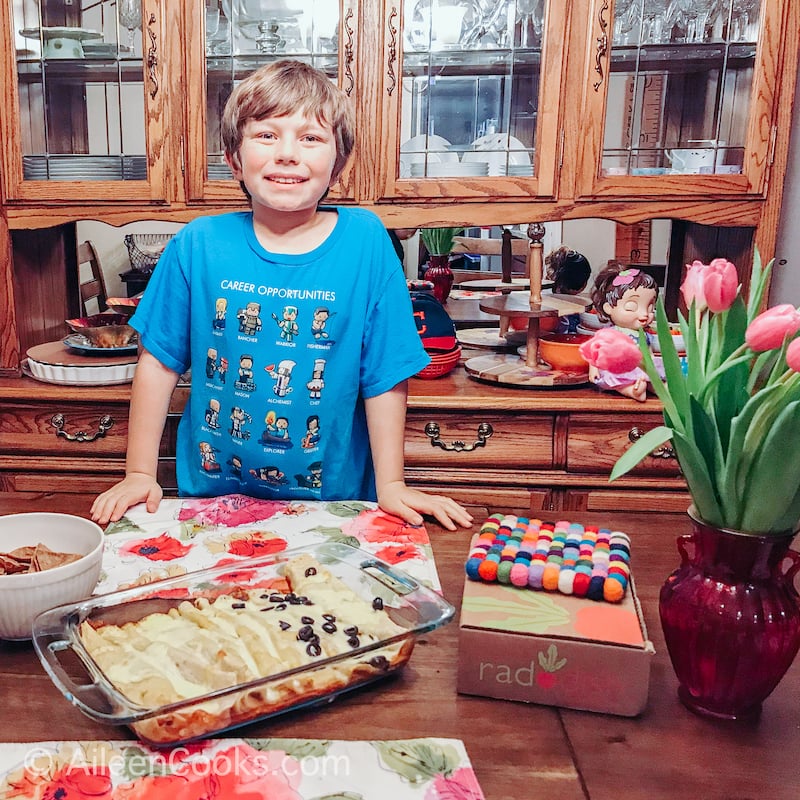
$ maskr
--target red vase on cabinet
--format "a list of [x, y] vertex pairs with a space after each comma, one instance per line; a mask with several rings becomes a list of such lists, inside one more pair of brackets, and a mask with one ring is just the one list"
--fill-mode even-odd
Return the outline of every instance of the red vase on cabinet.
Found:
[[441, 303], [445, 303], [450, 293], [454, 280], [453, 273], [449, 265], [450, 255], [430, 255], [427, 269], [424, 274], [424, 279], [433, 283], [433, 291], [434, 295]]
[[679, 682], [679, 697], [690, 710], [702, 715], [725, 719], [751, 718], [759, 713], [763, 702], [776, 687], [791, 664], [800, 646], [800, 599], [792, 581], [800, 568], [800, 554], [789, 549], [794, 534], [760, 536], [710, 526], [691, 515], [693, 533], [677, 538], [682, 564], [668, 578], [660, 591], [659, 610], [668, 651]]

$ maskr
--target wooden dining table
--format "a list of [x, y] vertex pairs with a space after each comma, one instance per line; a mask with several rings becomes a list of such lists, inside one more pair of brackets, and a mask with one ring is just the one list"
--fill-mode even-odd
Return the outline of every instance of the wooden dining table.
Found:
[[[641, 716], [630, 718], [457, 694], [456, 667], [459, 656], [457, 620], [420, 638], [408, 666], [397, 676], [339, 697], [335, 702], [285, 715], [230, 732], [229, 736], [370, 740], [434, 737], [462, 739], [487, 800], [656, 800], [662, 797], [694, 800], [800, 799], [800, 663], [795, 663], [765, 704], [759, 718], [748, 722], [721, 722], [697, 716], [682, 706], [659, 624], [657, 602], [660, 585], [679, 562], [675, 537], [689, 531], [688, 519], [681, 514], [620, 513], [570, 513], [570, 521], [607, 526], [628, 532], [632, 539], [632, 567], [649, 635], [654, 645], [648, 703]], [[13, 742], [133, 739], [130, 730], [94, 722], [66, 701], [45, 674], [30, 643], [0, 642], [0, 739]], [[449, 532], [432, 522], [427, 523], [444, 595], [458, 610], [464, 585], [463, 567], [471, 536], [491, 509], [476, 508], [474, 529]], [[91, 495], [0, 493], [0, 514], [34, 511], [53, 511], [88, 516]]]

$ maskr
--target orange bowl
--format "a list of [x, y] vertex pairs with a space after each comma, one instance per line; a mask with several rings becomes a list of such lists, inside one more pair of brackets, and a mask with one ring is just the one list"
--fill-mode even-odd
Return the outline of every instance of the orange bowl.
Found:
[[552, 333], [539, 338], [539, 352], [540, 358], [550, 364], [552, 368], [568, 371], [583, 371], [588, 369], [587, 363], [579, 353], [579, 346], [593, 337], [577, 333], [573, 334], [569, 333], [559, 334]]
[[[541, 333], [551, 332], [556, 330], [558, 326], [560, 317], [556, 316], [551, 317], [541, 317], [539, 321], [539, 329]], [[517, 317], [511, 316], [509, 322], [510, 329], [514, 331], [527, 331], [529, 321], [527, 317], [518, 316]]]

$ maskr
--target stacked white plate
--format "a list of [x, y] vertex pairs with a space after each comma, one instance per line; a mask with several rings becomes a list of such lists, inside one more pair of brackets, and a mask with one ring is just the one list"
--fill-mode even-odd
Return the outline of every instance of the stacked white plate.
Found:
[[27, 349], [27, 359], [22, 363], [23, 372], [34, 378], [45, 382], [64, 385], [108, 385], [129, 383], [133, 378], [137, 362], [137, 353], [123, 356], [83, 355], [70, 351], [61, 341], [41, 344]]
[[23, 156], [23, 173], [26, 180], [74, 180], [78, 181], [95, 180], [144, 180], [147, 176], [146, 156], [130, 156], [108, 155], [102, 156], [80, 155], [52, 155], [48, 156]]
[[425, 163], [412, 164], [410, 173], [411, 177], [478, 177], [488, 175], [488, 162], [462, 162], [456, 161], [454, 162], [429, 162], [426, 167]]

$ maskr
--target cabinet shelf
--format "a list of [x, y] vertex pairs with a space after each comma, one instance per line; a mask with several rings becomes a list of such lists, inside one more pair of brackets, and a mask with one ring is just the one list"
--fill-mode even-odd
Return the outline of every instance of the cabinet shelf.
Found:
[[653, 71], [690, 72], [719, 67], [727, 57], [728, 64], [731, 68], [753, 63], [756, 53], [756, 43], [734, 43], [716, 42], [712, 43], [657, 45], [629, 46], [614, 46], [611, 52], [611, 69], [615, 72], [630, 71], [634, 69]]
[[94, 58], [92, 59], [69, 59], [17, 61], [17, 70], [18, 78], [21, 83], [41, 82], [44, 78], [50, 83], [68, 83], [85, 82], [98, 83], [143, 81], [143, 59], [127, 58], [123, 59], [109, 58]]

